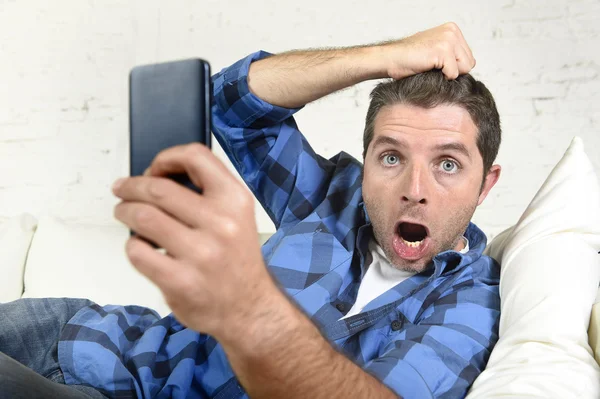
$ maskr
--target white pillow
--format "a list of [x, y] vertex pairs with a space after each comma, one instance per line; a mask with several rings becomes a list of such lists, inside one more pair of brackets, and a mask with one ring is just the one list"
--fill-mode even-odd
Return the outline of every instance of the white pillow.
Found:
[[576, 137], [514, 227], [507, 230], [491, 242], [486, 252], [501, 263], [500, 295], [501, 299], [500, 338], [490, 357], [488, 365], [472, 386], [468, 398], [522, 397], [557, 398], [600, 398], [600, 367], [593, 357], [587, 334], [592, 306], [596, 296], [600, 278], [600, 188], [592, 165], [584, 151], [582, 140]]
[[31, 241], [36, 227], [37, 221], [32, 215], [26, 214], [22, 214], [7, 221], [0, 226], [0, 303], [9, 302], [20, 298], [23, 291], [23, 275], [25, 262]]
[[156, 310], [161, 316], [165, 316], [171, 312], [161, 292], [155, 285], [132, 266], [126, 256], [124, 248], [129, 232], [125, 226], [116, 224], [108, 226], [77, 224], [67, 224], [53, 217], [42, 217], [40, 221], [30, 249], [25, 271], [25, 291], [22, 297], [64, 297], [87, 298], [101, 305], [109, 304], [124, 305], [141, 305]]
[[590, 325], [588, 333], [589, 337], [589, 341], [592, 348], [594, 352], [596, 361], [600, 364], [600, 290], [599, 288], [596, 299], [595, 304], [592, 309], [592, 313], [590, 321]]

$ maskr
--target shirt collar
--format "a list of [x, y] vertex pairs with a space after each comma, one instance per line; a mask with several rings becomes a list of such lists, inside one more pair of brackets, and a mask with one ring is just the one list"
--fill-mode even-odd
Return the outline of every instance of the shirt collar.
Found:
[[366, 224], [370, 225], [371, 223], [370, 219], [366, 210], [365, 203], [364, 205], [364, 200], [361, 200], [359, 204], [359, 206], [362, 212], [361, 211], [365, 224]]
[[439, 276], [445, 273], [451, 273], [461, 269], [477, 261], [481, 256], [487, 244], [487, 238], [483, 232], [474, 223], [470, 222], [465, 232], [464, 237], [468, 240], [469, 246], [469, 250], [465, 253], [453, 250], [449, 250], [439, 253], [433, 258], [434, 268], [434, 275]]

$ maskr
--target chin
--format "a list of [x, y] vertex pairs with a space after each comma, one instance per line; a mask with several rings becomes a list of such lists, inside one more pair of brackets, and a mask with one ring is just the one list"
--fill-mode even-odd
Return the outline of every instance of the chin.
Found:
[[424, 271], [429, 268], [430, 262], [425, 263], [421, 261], [413, 262], [408, 262], [401, 259], [392, 263], [392, 266], [399, 270], [412, 272], [419, 273]]

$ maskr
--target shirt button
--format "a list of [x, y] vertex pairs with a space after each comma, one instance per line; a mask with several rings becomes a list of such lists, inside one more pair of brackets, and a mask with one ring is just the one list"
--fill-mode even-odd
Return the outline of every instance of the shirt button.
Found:
[[343, 304], [342, 303], [338, 303], [337, 305], [336, 303], [336, 307], [338, 311], [343, 312], [345, 308]]
[[397, 331], [397, 330], [401, 329], [402, 325], [399, 320], [395, 320], [391, 323], [391, 327], [393, 331]]

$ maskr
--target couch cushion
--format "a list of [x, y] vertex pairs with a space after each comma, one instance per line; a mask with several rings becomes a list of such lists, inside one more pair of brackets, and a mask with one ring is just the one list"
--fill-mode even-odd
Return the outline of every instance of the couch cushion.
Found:
[[22, 297], [66, 297], [87, 298], [101, 305], [109, 304], [124, 305], [132, 304], [145, 306], [154, 309], [162, 316], [167, 315], [170, 311], [159, 289], [132, 266], [126, 256], [124, 249], [129, 232], [123, 225], [90, 225], [65, 223], [54, 217], [42, 217], [39, 222], [37, 230], [31, 245], [25, 269], [25, 291]]
[[592, 305], [595, 300], [600, 280], [600, 188], [592, 165], [584, 152], [582, 140], [575, 138], [563, 157], [551, 173], [515, 226], [504, 232], [492, 241], [486, 252], [501, 263], [500, 295], [501, 301], [500, 338], [492, 353], [486, 368], [473, 385], [468, 398], [523, 397], [556, 398], [600, 398], [600, 366], [595, 361], [588, 340], [588, 330]]
[[8, 220], [0, 225], [0, 303], [13, 301], [21, 297], [23, 290], [23, 274], [28, 250], [36, 227], [37, 221], [32, 215], [27, 214], [23, 214]]

